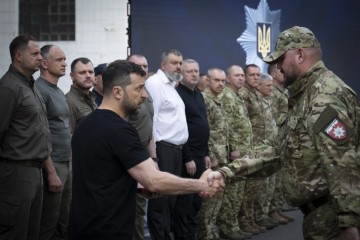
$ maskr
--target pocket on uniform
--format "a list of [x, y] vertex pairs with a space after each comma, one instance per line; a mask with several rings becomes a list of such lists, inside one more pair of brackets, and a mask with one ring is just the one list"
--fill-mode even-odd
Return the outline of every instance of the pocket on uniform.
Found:
[[11, 228], [17, 223], [17, 219], [21, 206], [20, 200], [19, 200], [15, 198], [8, 197], [4, 197], [4, 198], [0, 196], [0, 234], [5, 232], [9, 230]]

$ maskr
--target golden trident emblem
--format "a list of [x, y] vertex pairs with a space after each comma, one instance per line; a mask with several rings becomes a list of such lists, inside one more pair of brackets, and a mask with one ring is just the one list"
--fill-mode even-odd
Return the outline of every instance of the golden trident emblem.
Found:
[[264, 58], [265, 58], [270, 51], [271, 33], [271, 27], [268, 27], [266, 30], [266, 26], [264, 23], [261, 30], [261, 26], [258, 26], [258, 52], [261, 53], [263, 59]]

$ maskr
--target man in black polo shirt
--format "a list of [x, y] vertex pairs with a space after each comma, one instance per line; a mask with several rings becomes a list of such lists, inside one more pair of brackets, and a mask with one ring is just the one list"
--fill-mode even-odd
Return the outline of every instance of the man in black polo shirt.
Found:
[[[34, 84], [34, 79], [32, 75], [39, 70], [42, 58], [40, 54], [40, 48], [35, 38], [25, 35], [20, 35], [13, 40], [10, 44], [10, 53], [12, 62], [8, 70], [0, 80], [0, 202], [0, 239], [15, 240], [38, 239], [40, 222], [43, 188], [42, 172], [41, 168], [43, 163], [47, 159], [51, 152], [50, 133], [46, 113], [46, 108], [40, 94]], [[55, 192], [61, 186], [61, 182], [54, 188]]]

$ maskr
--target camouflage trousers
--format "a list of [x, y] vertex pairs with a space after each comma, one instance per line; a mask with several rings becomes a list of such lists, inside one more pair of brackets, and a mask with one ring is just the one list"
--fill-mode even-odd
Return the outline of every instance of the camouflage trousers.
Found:
[[220, 238], [217, 230], [216, 221], [222, 204], [223, 198], [223, 193], [219, 193], [218, 195], [212, 198], [205, 198], [202, 200], [202, 204], [197, 216], [197, 239], [200, 240], [212, 240]]
[[240, 209], [238, 217], [239, 224], [241, 229], [241, 225], [244, 224], [254, 223], [255, 221], [254, 203], [259, 194], [263, 187], [263, 179], [247, 179], [245, 182], [245, 187], [243, 200]]
[[274, 195], [272, 199], [270, 204], [269, 213], [281, 212], [284, 210], [282, 210], [285, 203], [286, 202], [283, 195], [282, 182], [282, 170], [280, 169], [279, 171], [275, 173], [276, 177], [275, 182], [275, 186]]
[[255, 201], [255, 220], [257, 221], [261, 221], [268, 218], [270, 204], [272, 199], [274, 195], [275, 185], [276, 175], [274, 174], [264, 179], [263, 185], [263, 189], [260, 192], [257, 199]]
[[334, 240], [339, 239], [340, 230], [337, 224], [337, 216], [335, 210], [331, 205], [330, 201], [322, 205], [304, 217], [303, 226], [303, 235], [305, 240]]
[[217, 222], [219, 229], [222, 233], [227, 234], [233, 233], [239, 231], [238, 217], [238, 213], [240, 209], [244, 194], [245, 186], [245, 180], [240, 178], [235, 178], [230, 180], [230, 181], [226, 183], [226, 187], [224, 191], [224, 195], [220, 211], [218, 217]]

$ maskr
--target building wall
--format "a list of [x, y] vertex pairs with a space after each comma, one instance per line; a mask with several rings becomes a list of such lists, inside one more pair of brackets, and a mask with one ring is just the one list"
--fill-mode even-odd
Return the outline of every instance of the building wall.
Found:
[[[127, 57], [128, 37], [125, 30], [128, 26], [127, 19], [127, 0], [76, 0], [76, 41], [39, 42], [41, 47], [46, 44], [54, 44], [60, 46], [66, 54], [68, 67], [67, 68], [66, 75], [61, 78], [58, 85], [65, 93], [69, 90], [72, 83], [70, 76], [70, 67], [71, 63], [75, 58], [82, 57], [86, 57], [90, 59], [96, 67], [100, 63], [110, 62], [119, 59], [123, 59]], [[19, 0], [0, 0], [0, 53], [2, 57], [0, 59], [0, 75], [2, 76], [7, 70], [11, 61], [9, 51], [9, 44], [13, 38], [18, 35], [18, 26], [19, 4]], [[36, 79], [39, 75], [39, 71], [33, 75]]]

